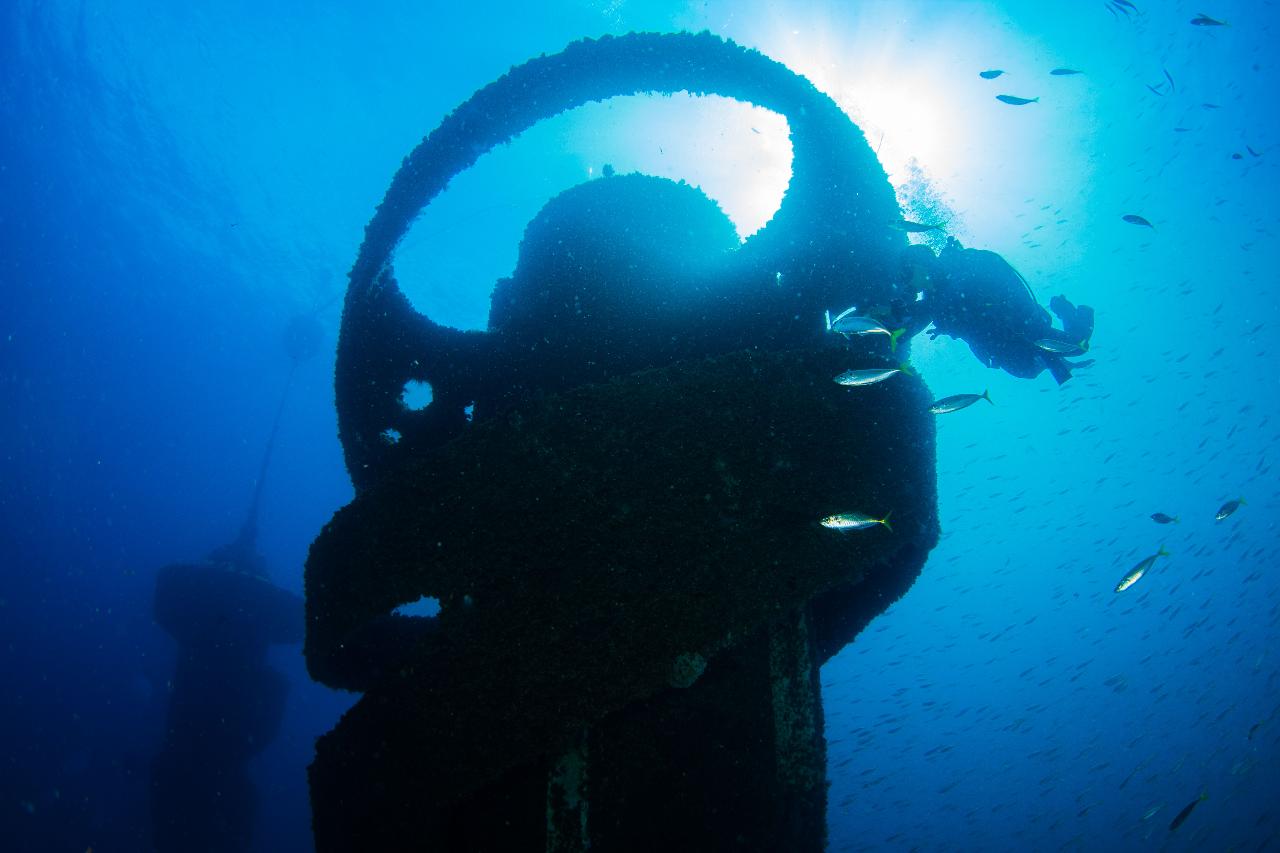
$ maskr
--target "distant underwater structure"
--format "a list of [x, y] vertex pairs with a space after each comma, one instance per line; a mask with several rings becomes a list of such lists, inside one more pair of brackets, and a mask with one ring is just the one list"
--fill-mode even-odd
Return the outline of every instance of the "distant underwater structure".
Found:
[[283, 718], [289, 683], [267, 660], [269, 645], [300, 643], [303, 634], [302, 603], [298, 596], [271, 584], [258, 569], [260, 561], [251, 538], [242, 537], [201, 562], [171, 564], [158, 571], [154, 609], [156, 621], [177, 641], [178, 649], [162, 746], [151, 767], [152, 843], [156, 851], [202, 851], [228, 853], [249, 848], [258, 808], [257, 796], [249, 774], [249, 761], [274, 741]]
[[[903, 299], [899, 261], [906, 244], [893, 191], [860, 130], [812, 84], [758, 53], [704, 33], [588, 39], [515, 68], [454, 110], [406, 159], [372, 221], [351, 275], [338, 347], [336, 385], [340, 434], [357, 497], [328, 523], [312, 546], [306, 574], [306, 660], [316, 680], [365, 695], [318, 744], [310, 779], [317, 850], [822, 850], [825, 839], [825, 747], [818, 667], [909, 588], [937, 540], [934, 427], [924, 383], [905, 375], [852, 392], [831, 380], [850, 367], [892, 366], [885, 341], [826, 334], [823, 311]], [[792, 182], [773, 221], [740, 247], [719, 207], [690, 186], [641, 175], [610, 176], [572, 188], [548, 203], [526, 230], [516, 271], [495, 285], [488, 332], [463, 332], [438, 325], [411, 308], [392, 276], [392, 252], [414, 218], [456, 173], [539, 120], [587, 102], [625, 94], [683, 91], [724, 96], [774, 109], [789, 121], [794, 157]], [[848, 510], [892, 516], [892, 530], [828, 531], [818, 520]], [[430, 383], [432, 403], [413, 412], [400, 401], [407, 382]], [[399, 616], [396, 609], [424, 597], [440, 602], [435, 617]]]
[[152, 761], [150, 784], [152, 847], [159, 853], [233, 853], [250, 848], [258, 807], [248, 763], [277, 737], [290, 684], [267, 660], [270, 645], [301, 643], [304, 631], [303, 602], [296, 594], [272, 585], [257, 546], [259, 506], [286, 403], [297, 368], [321, 349], [321, 329], [313, 314], [300, 314], [291, 321], [284, 340], [291, 364], [261, 461], [248, 512], [235, 541], [214, 550], [204, 561], [170, 564], [158, 570], [153, 605], [154, 619], [179, 645], [160, 750]]

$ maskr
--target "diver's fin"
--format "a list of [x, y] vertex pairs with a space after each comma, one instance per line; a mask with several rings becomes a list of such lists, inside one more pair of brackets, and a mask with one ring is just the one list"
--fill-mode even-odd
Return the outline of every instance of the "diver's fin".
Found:
[[1071, 378], [1071, 365], [1064, 360], [1057, 358], [1047, 358], [1045, 361], [1047, 367], [1055, 380], [1061, 385]]

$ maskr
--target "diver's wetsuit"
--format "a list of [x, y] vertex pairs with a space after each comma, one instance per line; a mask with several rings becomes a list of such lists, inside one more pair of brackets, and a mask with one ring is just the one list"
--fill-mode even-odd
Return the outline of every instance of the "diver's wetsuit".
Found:
[[1054, 328], [1049, 312], [1039, 305], [1022, 276], [995, 252], [963, 248], [953, 237], [937, 258], [925, 246], [912, 246], [903, 258], [924, 296], [904, 314], [908, 336], [922, 330], [932, 320], [931, 336], [946, 335], [966, 341], [977, 358], [989, 367], [1000, 368], [1019, 378], [1035, 378], [1047, 367], [1060, 385], [1070, 377], [1073, 365], [1061, 355], [1044, 351], [1034, 343], [1044, 339], [1076, 344], [1087, 342], [1093, 331], [1093, 308], [1073, 305], [1063, 296], [1054, 297], [1049, 304], [1062, 321], [1065, 329]]

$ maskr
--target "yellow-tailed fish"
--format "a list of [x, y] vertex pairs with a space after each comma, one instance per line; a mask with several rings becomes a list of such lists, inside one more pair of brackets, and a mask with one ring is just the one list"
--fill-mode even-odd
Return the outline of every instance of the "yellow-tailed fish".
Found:
[[1225, 503], [1218, 509], [1215, 515], [1215, 520], [1220, 521], [1224, 520], [1236, 512], [1246, 502], [1242, 497]]
[[951, 413], [968, 407], [980, 400], [984, 399], [992, 403], [987, 389], [981, 394], [958, 394], [945, 397], [933, 403], [929, 408], [929, 412], [935, 414]]
[[889, 330], [881, 322], [870, 317], [859, 316], [852, 313], [856, 310], [856, 306], [847, 309], [832, 319], [829, 312], [826, 312], [826, 325], [827, 331], [848, 336], [858, 336], [872, 334], [883, 334], [889, 337], [890, 341], [891, 352], [895, 351], [898, 340], [904, 333], [906, 329]]
[[1088, 339], [1076, 343], [1046, 338], [1037, 340], [1033, 343], [1037, 348], [1048, 353], [1069, 356], [1076, 356], [1081, 355], [1088, 351], [1089, 345]]
[[892, 531], [888, 520], [890, 513], [886, 512], [882, 518], [876, 518], [859, 512], [845, 512], [831, 515], [823, 518], [820, 523], [826, 528], [843, 531], [865, 529], [879, 524]]
[[1208, 798], [1207, 791], [1202, 791], [1198, 797], [1189, 803], [1174, 817], [1169, 826], [1170, 831], [1176, 831], [1187, 819], [1198, 804]]
[[835, 382], [843, 386], [856, 387], [874, 384], [885, 380], [899, 373], [914, 374], [909, 366], [905, 363], [895, 368], [876, 368], [849, 370], [834, 377]]
[[1170, 556], [1162, 545], [1157, 553], [1147, 557], [1134, 566], [1120, 581], [1113, 590], [1117, 593], [1123, 592], [1132, 586], [1151, 568], [1157, 558], [1163, 556]]

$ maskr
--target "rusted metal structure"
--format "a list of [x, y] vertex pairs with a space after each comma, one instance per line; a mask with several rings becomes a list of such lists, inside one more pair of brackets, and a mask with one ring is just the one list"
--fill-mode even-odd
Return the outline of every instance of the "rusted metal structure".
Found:
[[[346, 298], [336, 375], [340, 435], [357, 495], [316, 538], [307, 567], [307, 660], [318, 681], [365, 694], [317, 748], [311, 785], [317, 849], [820, 850], [824, 844], [825, 757], [818, 675], [820, 665], [909, 587], [937, 539], [934, 436], [924, 384], [905, 375], [869, 388], [840, 388], [831, 378], [844, 369], [890, 363], [887, 343], [825, 334], [822, 310], [901, 299], [899, 216], [892, 190], [859, 129], [811, 84], [766, 57], [709, 35], [638, 35], [581, 42], [518, 67], [462, 104], [408, 156], [367, 231]], [[457, 174], [490, 148], [562, 109], [617, 95], [682, 91], [723, 95], [774, 109], [790, 122], [794, 178], [774, 220], [742, 246], [716, 205], [689, 186], [638, 175], [607, 177], [571, 189], [549, 203], [527, 229], [516, 272], [496, 285], [487, 333], [449, 330], [413, 310], [395, 284], [392, 251], [415, 215]], [[827, 513], [892, 512], [893, 526], [840, 534], [817, 525]], [[409, 380], [429, 382], [433, 402], [415, 413], [400, 402]], [[424, 596], [440, 601], [438, 617], [406, 617], [393, 611]]]

